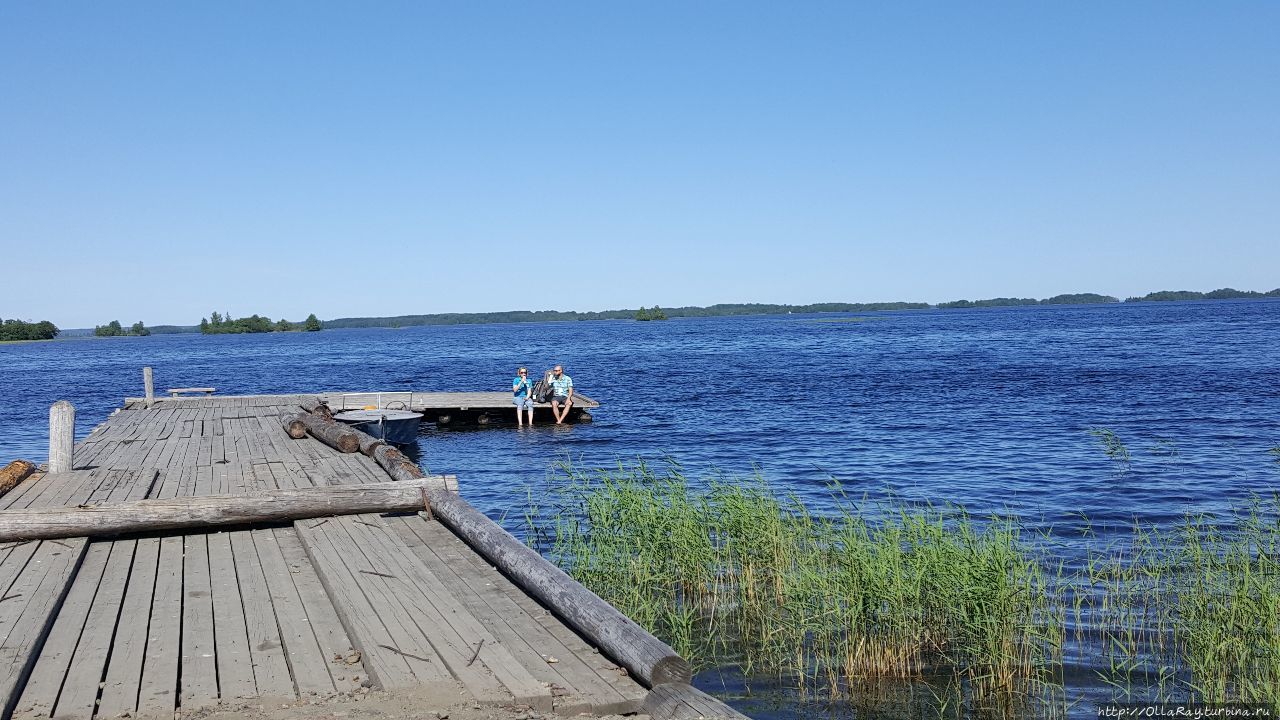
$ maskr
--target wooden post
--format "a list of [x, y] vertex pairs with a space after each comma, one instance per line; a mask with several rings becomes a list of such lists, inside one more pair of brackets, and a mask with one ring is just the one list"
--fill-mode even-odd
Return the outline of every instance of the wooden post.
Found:
[[61, 400], [52, 405], [50, 410], [49, 473], [70, 472], [73, 468], [73, 452], [75, 428], [75, 407], [67, 401]]
[[507, 532], [456, 494], [446, 490], [433, 488], [425, 491], [428, 502], [428, 517], [439, 520], [529, 594], [538, 600], [648, 687], [653, 687], [662, 683], [689, 683], [692, 675], [690, 664], [667, 645]]
[[154, 392], [153, 369], [148, 366], [143, 368], [143, 373], [145, 400], [145, 408], [151, 408], [154, 403]]

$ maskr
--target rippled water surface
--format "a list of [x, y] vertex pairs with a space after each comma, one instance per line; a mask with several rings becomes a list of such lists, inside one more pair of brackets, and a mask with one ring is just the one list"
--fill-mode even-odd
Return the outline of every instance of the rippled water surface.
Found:
[[[65, 397], [77, 406], [83, 436], [127, 396], [141, 395], [141, 366], [154, 366], [159, 387], [216, 386], [220, 394], [356, 390], [504, 390], [518, 364], [539, 370], [562, 362], [579, 390], [602, 403], [591, 425], [423, 431], [419, 443], [426, 469], [458, 474], [465, 497], [517, 530], [528, 487], [542, 481], [558, 459], [594, 467], [644, 457], [672, 456], [694, 477], [716, 470], [737, 473], [760, 472], [781, 491], [794, 492], [820, 508], [832, 477], [856, 493], [967, 504], [974, 511], [1013, 511], [1035, 526], [1069, 524], [1080, 510], [1098, 521], [1171, 520], [1189, 511], [1214, 512], [1278, 488], [1280, 467], [1270, 449], [1280, 444], [1280, 301], [1210, 302], [701, 319], [645, 323], [622, 321], [351, 330], [245, 336], [177, 335], [0, 345], [0, 459], [45, 459], [48, 404]], [[1107, 427], [1125, 443], [1134, 460], [1122, 473], [1087, 430]]]

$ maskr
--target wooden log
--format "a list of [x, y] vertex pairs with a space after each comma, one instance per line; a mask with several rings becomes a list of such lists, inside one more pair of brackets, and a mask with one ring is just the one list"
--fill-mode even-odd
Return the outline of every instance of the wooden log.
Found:
[[143, 368], [144, 392], [145, 408], [151, 408], [154, 404], [155, 397], [154, 392], [154, 386], [153, 369], [149, 366]]
[[402, 453], [392, 446], [384, 444], [375, 448], [373, 458], [392, 478], [398, 481], [414, 480], [424, 476], [420, 469]]
[[0, 496], [15, 487], [35, 471], [35, 465], [28, 461], [19, 459], [10, 463], [0, 470]]
[[446, 490], [431, 489], [424, 492], [428, 499], [427, 517], [439, 520], [516, 583], [631, 673], [633, 677], [650, 687], [663, 683], [688, 683], [692, 676], [690, 664], [671, 648], [508, 533], [457, 495]]
[[306, 437], [307, 429], [301, 413], [296, 412], [290, 413], [286, 412], [281, 414], [280, 418], [283, 428], [290, 437], [294, 439], [301, 439]]
[[234, 495], [214, 495], [143, 500], [116, 504], [61, 508], [13, 509], [0, 511], [0, 542], [110, 535], [178, 529], [201, 529], [213, 527], [277, 522], [349, 514], [414, 511], [423, 509], [423, 490], [439, 489], [445, 496], [449, 494], [445, 477], [433, 476], [412, 481], [281, 489]]
[[369, 457], [374, 457], [375, 452], [378, 447], [387, 445], [385, 441], [374, 437], [362, 431], [352, 428], [356, 432], [359, 440], [359, 451], [363, 454]]
[[643, 711], [656, 720], [750, 720], [749, 716], [735, 710], [721, 701], [687, 684], [677, 683], [667, 683], [654, 686], [644, 700]]
[[358, 451], [360, 446], [359, 439], [354, 430], [347, 426], [332, 420], [327, 420], [319, 415], [311, 413], [305, 413], [300, 416], [304, 423], [308, 432], [314, 437], [343, 453], [352, 453]]
[[68, 472], [73, 469], [73, 453], [75, 426], [75, 408], [69, 401], [61, 400], [52, 405], [50, 410], [49, 473]]
[[305, 398], [300, 402], [300, 406], [309, 413], [318, 415], [328, 420], [333, 420], [332, 413], [325, 400], [318, 397]]

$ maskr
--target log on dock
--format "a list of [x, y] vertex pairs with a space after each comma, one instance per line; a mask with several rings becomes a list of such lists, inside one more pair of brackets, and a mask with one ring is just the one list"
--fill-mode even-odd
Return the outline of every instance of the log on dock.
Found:
[[399, 450], [386, 444], [375, 447], [373, 454], [374, 460], [393, 478], [398, 481], [413, 480], [424, 476], [420, 468]]
[[296, 412], [284, 413], [280, 416], [282, 426], [288, 435], [294, 439], [303, 439], [307, 433], [306, 423], [303, 419], [303, 413]]
[[314, 413], [304, 413], [299, 416], [305, 425], [308, 433], [333, 448], [343, 453], [354, 453], [360, 449], [360, 440], [357, 432], [348, 426]]
[[35, 471], [35, 465], [28, 461], [19, 459], [10, 463], [0, 470], [0, 496], [15, 487]]
[[332, 413], [326, 401], [319, 397], [310, 397], [301, 401], [300, 405], [306, 412], [320, 416], [326, 419], [332, 420]]
[[77, 537], [94, 537], [177, 529], [191, 529], [290, 521], [300, 519], [362, 513], [405, 512], [423, 509], [423, 491], [439, 490], [443, 496], [452, 494], [446, 477], [435, 476], [402, 482], [282, 489], [235, 495], [218, 495], [142, 500], [111, 505], [0, 510], [0, 542]]
[[374, 437], [360, 430], [356, 430], [359, 441], [359, 449], [360, 453], [372, 458], [375, 457], [375, 452], [379, 446], [384, 446], [387, 444], [384, 440]]
[[669, 683], [654, 686], [645, 698], [643, 709], [645, 713], [656, 719], [669, 720], [750, 720], [749, 716], [737, 711], [710, 695], [686, 684]]
[[428, 500], [427, 517], [439, 520], [496, 567], [613, 659], [621, 664], [636, 678], [650, 687], [665, 683], [688, 683], [692, 677], [690, 664], [667, 645], [544, 558], [539, 553], [523, 544], [456, 494], [445, 490], [431, 489], [424, 492]]

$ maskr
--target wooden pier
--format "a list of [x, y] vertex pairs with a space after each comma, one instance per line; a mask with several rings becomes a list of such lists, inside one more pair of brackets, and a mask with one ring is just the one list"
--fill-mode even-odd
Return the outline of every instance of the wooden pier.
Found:
[[[456, 498], [479, 532], [440, 512], [346, 514], [275, 523], [115, 536], [16, 540], [0, 545], [0, 695], [4, 718], [172, 718], [196, 710], [317, 702], [358, 694], [403, 692], [437, 699], [442, 705], [421, 710], [447, 712], [450, 702], [522, 707], [565, 715], [633, 712], [689, 691], [687, 665], [673, 653], [652, 669], [607, 649], [639, 643], [666, 648], [636, 626], [611, 625], [609, 606], [555, 571], [531, 583], [528, 550]], [[389, 482], [388, 471], [362, 452], [342, 453], [311, 437], [292, 439], [279, 418], [344, 394], [315, 395], [164, 398], [147, 403], [133, 398], [75, 447], [71, 471], [32, 475], [0, 499], [0, 523], [6, 511], [93, 507], [124, 503]], [[416, 411], [442, 399], [423, 392], [405, 400], [386, 392], [378, 404], [407, 403]], [[454, 400], [442, 408], [477, 407], [473, 399]], [[560, 607], [546, 598], [577, 598]], [[723, 707], [724, 714], [705, 717], [742, 717]]]
[[[510, 392], [425, 392], [403, 391], [369, 392], [346, 392], [332, 391], [307, 395], [324, 401], [335, 412], [368, 408], [404, 409], [424, 414], [424, 420], [441, 426], [472, 423], [483, 425], [493, 422], [509, 422], [515, 414]], [[288, 404], [298, 396], [283, 395], [271, 396], [228, 396], [211, 397], [182, 397], [157, 399], [163, 402], [181, 402], [190, 407], [199, 407], [204, 402], [223, 404], [242, 400], [256, 402], [268, 400]], [[593, 419], [589, 411], [600, 408], [600, 403], [584, 395], [575, 393], [572, 408], [568, 417], [569, 422], [589, 422]], [[538, 403], [535, 409], [535, 421], [552, 420], [550, 403]], [[146, 398], [125, 398], [125, 408], [145, 407]]]

